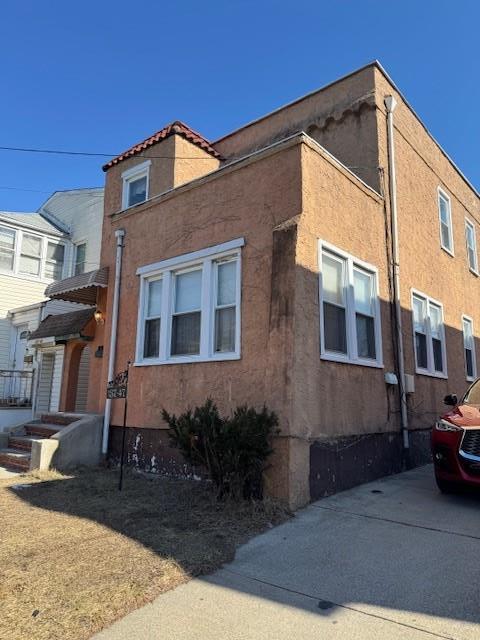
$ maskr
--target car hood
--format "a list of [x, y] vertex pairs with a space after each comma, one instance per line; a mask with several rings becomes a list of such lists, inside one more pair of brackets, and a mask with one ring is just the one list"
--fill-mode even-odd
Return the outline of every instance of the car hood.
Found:
[[441, 417], [457, 426], [466, 428], [471, 427], [480, 428], [480, 407], [462, 404], [457, 406], [447, 413]]

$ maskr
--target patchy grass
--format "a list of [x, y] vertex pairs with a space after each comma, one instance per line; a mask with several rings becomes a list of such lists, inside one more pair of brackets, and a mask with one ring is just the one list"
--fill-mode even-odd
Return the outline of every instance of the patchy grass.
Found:
[[119, 617], [194, 576], [210, 572], [232, 559], [237, 546], [256, 534], [288, 518], [290, 514], [279, 505], [269, 501], [262, 503], [218, 503], [205, 484], [165, 479], [138, 473], [126, 473], [123, 492], [118, 492], [118, 471], [100, 469], [79, 471], [70, 477], [53, 472], [0, 480], [0, 638], [11, 640], [84, 640]]

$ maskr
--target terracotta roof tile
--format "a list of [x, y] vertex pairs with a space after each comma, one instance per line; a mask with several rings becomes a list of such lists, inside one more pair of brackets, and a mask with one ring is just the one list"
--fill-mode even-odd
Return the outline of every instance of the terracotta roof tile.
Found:
[[106, 171], [113, 166], [126, 159], [134, 156], [142, 152], [153, 145], [165, 139], [174, 134], [177, 134], [201, 148], [208, 153], [217, 158], [221, 158], [220, 154], [210, 143], [207, 139], [180, 121], [175, 121], [139, 143], [133, 146], [108, 162], [103, 166], [103, 170]]

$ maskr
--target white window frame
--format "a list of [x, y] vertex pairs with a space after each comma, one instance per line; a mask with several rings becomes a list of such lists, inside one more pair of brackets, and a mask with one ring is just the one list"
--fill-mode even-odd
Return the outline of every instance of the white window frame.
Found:
[[[465, 218], [465, 240], [466, 244], [467, 260], [469, 269], [474, 275], [479, 276], [478, 265], [478, 258], [476, 238], [476, 231], [475, 226], [473, 222], [467, 218]], [[471, 229], [472, 233], [474, 246], [473, 245], [475, 264], [473, 268], [470, 264], [469, 252], [468, 233], [468, 229]]]
[[[383, 368], [382, 337], [378, 269], [374, 266], [359, 259], [331, 244], [319, 239], [318, 244], [319, 292], [320, 336], [320, 356], [322, 360], [326, 360], [378, 368]], [[324, 338], [324, 322], [323, 305], [324, 299], [322, 281], [322, 257], [323, 251], [337, 256], [346, 262], [345, 300], [347, 353], [343, 354], [326, 350]], [[353, 275], [355, 267], [371, 274], [374, 278], [374, 313], [375, 349], [376, 359], [363, 358], [358, 355], [358, 351], [355, 316], [355, 306], [353, 284]]]
[[[122, 210], [137, 206], [148, 200], [149, 196], [149, 189], [150, 177], [149, 179], [151, 161], [149, 160], [124, 171], [121, 175], [123, 181], [122, 194]], [[146, 177], [146, 196], [144, 202], [128, 205], [130, 184], [144, 177]]]
[[[451, 200], [449, 196], [442, 188], [438, 187], [437, 192], [437, 202], [438, 212], [439, 226], [440, 244], [442, 249], [447, 252], [450, 256], [454, 257], [454, 241], [453, 232], [452, 211]], [[440, 204], [441, 198], [447, 203], [448, 207], [448, 223], [449, 236], [451, 247], [448, 247], [443, 244], [442, 229], [441, 211]]]
[[[9, 270], [5, 269], [0, 269], [0, 274], [17, 277], [24, 280], [46, 282], [53, 282], [52, 279], [45, 277], [45, 269], [48, 243], [59, 244], [64, 245], [64, 259], [61, 278], [65, 277], [67, 247], [65, 242], [58, 238], [51, 236], [44, 236], [32, 230], [13, 227], [7, 223], [0, 221], [0, 226], [9, 229], [15, 233], [13, 269]], [[20, 256], [22, 252], [23, 234], [38, 237], [41, 241], [40, 270], [38, 275], [34, 275], [21, 272], [19, 268], [20, 264]]]
[[[474, 323], [473, 318], [464, 314], [461, 317], [462, 325], [463, 347], [464, 362], [466, 379], [469, 382], [474, 382], [477, 378], [477, 372], [476, 351], [475, 344]], [[465, 355], [466, 348], [465, 343], [465, 338], [464, 323], [466, 322], [470, 324], [471, 328], [473, 343], [472, 356], [472, 360], [473, 376], [467, 376], [467, 365]]]
[[[435, 299], [420, 291], [412, 288], [411, 291], [411, 307], [412, 329], [415, 364], [415, 372], [420, 375], [424, 375], [444, 379], [448, 379], [447, 358], [444, 312], [443, 304]], [[417, 352], [415, 334], [415, 326], [413, 312], [413, 298], [421, 299], [426, 303], [425, 329], [427, 356], [427, 368], [418, 367], [417, 362]], [[440, 336], [442, 347], [442, 360], [443, 370], [440, 372], [435, 370], [434, 365], [433, 349], [430, 316], [430, 305], [436, 306], [440, 309], [441, 319], [441, 329]]]
[[72, 276], [77, 275], [76, 272], [78, 252], [78, 248], [81, 246], [85, 245], [85, 258], [83, 262], [84, 266], [84, 270], [82, 273], [84, 273], [88, 270], [85, 267], [86, 267], [87, 261], [86, 263], [87, 249], [87, 241], [86, 239], [82, 239], [75, 242], [74, 247], [74, 252], [73, 261]]
[[[140, 287], [137, 326], [136, 357], [135, 366], [145, 366], [216, 361], [238, 360], [241, 356], [241, 250], [245, 243], [243, 237], [225, 243], [141, 267], [136, 271], [140, 278]], [[200, 345], [199, 354], [171, 356], [172, 321], [174, 313], [174, 274], [192, 270], [197, 268], [202, 268]], [[236, 316], [235, 349], [231, 352], [215, 352], [214, 333], [215, 329], [216, 281], [216, 262], [229, 258], [237, 262], [236, 279]], [[162, 295], [160, 323], [160, 345], [158, 358], [144, 358], [144, 348], [145, 312], [147, 301], [148, 281], [162, 278]]]

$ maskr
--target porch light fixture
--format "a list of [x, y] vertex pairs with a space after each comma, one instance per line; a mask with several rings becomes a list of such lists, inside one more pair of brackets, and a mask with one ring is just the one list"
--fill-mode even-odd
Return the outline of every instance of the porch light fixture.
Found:
[[105, 321], [104, 316], [101, 310], [97, 308], [94, 313], [94, 318], [98, 326], [99, 325], [103, 325]]

